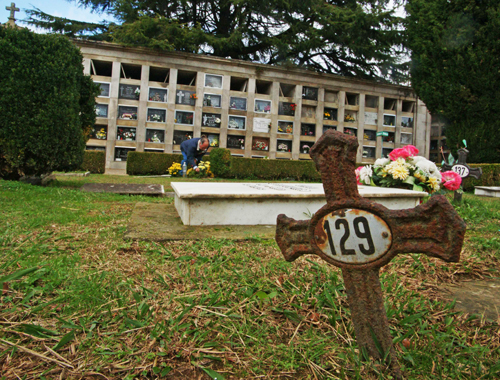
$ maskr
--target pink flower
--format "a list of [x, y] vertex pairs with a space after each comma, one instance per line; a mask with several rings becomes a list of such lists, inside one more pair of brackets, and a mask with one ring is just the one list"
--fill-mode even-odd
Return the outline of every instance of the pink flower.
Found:
[[356, 169], [355, 170], [356, 178], [358, 186], [359, 185], [363, 185], [363, 183], [361, 183], [359, 179], [360, 177], [360, 173], [363, 168], [363, 166], [361, 166]]
[[396, 161], [399, 158], [403, 158], [405, 159], [409, 157], [413, 157], [419, 153], [419, 151], [415, 146], [411, 145], [407, 145], [406, 147], [394, 149], [389, 155], [389, 157], [392, 161]]
[[454, 191], [459, 189], [462, 181], [461, 177], [456, 173], [452, 171], [449, 171], [441, 173], [442, 177], [442, 184], [445, 188], [449, 190]]

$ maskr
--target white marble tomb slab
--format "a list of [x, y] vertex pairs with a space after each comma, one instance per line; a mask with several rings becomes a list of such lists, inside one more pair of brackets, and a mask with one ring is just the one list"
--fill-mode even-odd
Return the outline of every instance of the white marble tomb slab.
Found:
[[[172, 182], [171, 185], [175, 192], [175, 207], [184, 225], [275, 225], [278, 214], [285, 214], [289, 217], [299, 220], [305, 219], [325, 205], [326, 201], [322, 184], [286, 183], [228, 183]], [[398, 209], [415, 208], [428, 193], [399, 189], [374, 187], [368, 186], [358, 186], [360, 195], [381, 204], [390, 209]]]
[[476, 186], [474, 194], [479, 196], [494, 197], [500, 198], [500, 187], [477, 186]]

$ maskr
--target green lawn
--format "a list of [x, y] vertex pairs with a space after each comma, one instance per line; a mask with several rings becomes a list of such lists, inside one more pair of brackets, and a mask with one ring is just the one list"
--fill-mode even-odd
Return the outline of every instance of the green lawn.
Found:
[[158, 176], [149, 177], [145, 176], [112, 175], [91, 174], [87, 177], [65, 176], [56, 176], [56, 180], [51, 182], [49, 186], [53, 187], [72, 188], [79, 188], [86, 183], [123, 183], [146, 184], [159, 184], [163, 185], [166, 192], [173, 191], [170, 185], [171, 182], [183, 182], [187, 181], [192, 182], [275, 182], [277, 181], [261, 180], [253, 180], [249, 181], [238, 179], [205, 178], [162, 177]]
[[[0, 379], [338, 379], [391, 379], [390, 370], [383, 365], [360, 360], [341, 274], [338, 269], [328, 266], [315, 257], [302, 258], [293, 263], [285, 262], [274, 241], [257, 240], [242, 243], [215, 239], [161, 243], [124, 241], [123, 236], [135, 202], [165, 202], [166, 199], [85, 193], [72, 189], [88, 182], [162, 183], [169, 190], [170, 179], [93, 175], [85, 178], [61, 177], [49, 187], [38, 187], [0, 180], [0, 282], [4, 284], [0, 304]], [[500, 201], [465, 195], [463, 204], [456, 208], [469, 225], [461, 263], [449, 264], [420, 255], [399, 256], [384, 269], [381, 277], [389, 320], [398, 358], [407, 379], [496, 379], [500, 377], [499, 324], [453, 311], [453, 305], [441, 299], [437, 287], [443, 284], [488, 277], [500, 277]], [[400, 343], [406, 338], [412, 343], [408, 349]]]

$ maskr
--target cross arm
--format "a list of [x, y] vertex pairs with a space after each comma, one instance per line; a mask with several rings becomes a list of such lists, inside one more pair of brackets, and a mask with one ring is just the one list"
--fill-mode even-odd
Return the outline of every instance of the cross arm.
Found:
[[393, 236], [393, 245], [390, 250], [395, 254], [402, 253], [422, 253], [430, 256], [439, 258], [447, 262], [458, 262], [460, 258], [460, 254], [466, 230], [466, 224], [460, 217], [452, 206], [443, 195], [434, 196], [427, 202], [413, 209], [394, 211], [389, 212], [389, 218], [396, 222], [391, 224], [391, 228]]
[[298, 221], [283, 214], [277, 216], [276, 241], [286, 261], [292, 262], [303, 255], [315, 253], [313, 246], [311, 246], [309, 236], [309, 230], [310, 224], [309, 220], [300, 220]]

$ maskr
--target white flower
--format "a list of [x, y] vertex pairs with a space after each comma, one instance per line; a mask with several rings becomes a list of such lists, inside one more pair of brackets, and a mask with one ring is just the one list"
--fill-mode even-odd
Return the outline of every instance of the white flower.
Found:
[[360, 181], [367, 185], [369, 185], [371, 182], [371, 176], [373, 175], [373, 171], [371, 165], [366, 165], [368, 166], [364, 166], [359, 172], [359, 177]]
[[408, 158], [408, 162], [412, 165], [416, 165], [417, 162], [424, 161], [428, 161], [425, 157], [421, 156], [413, 156]]
[[441, 180], [441, 175], [438, 168], [437, 167], [433, 162], [429, 161], [426, 159], [422, 160], [419, 160], [415, 165], [418, 169], [422, 170], [428, 177], [434, 177], [440, 180]]
[[387, 158], [378, 158], [374, 163], [373, 167], [376, 168], [383, 167], [389, 163], [391, 162], [391, 160]]

